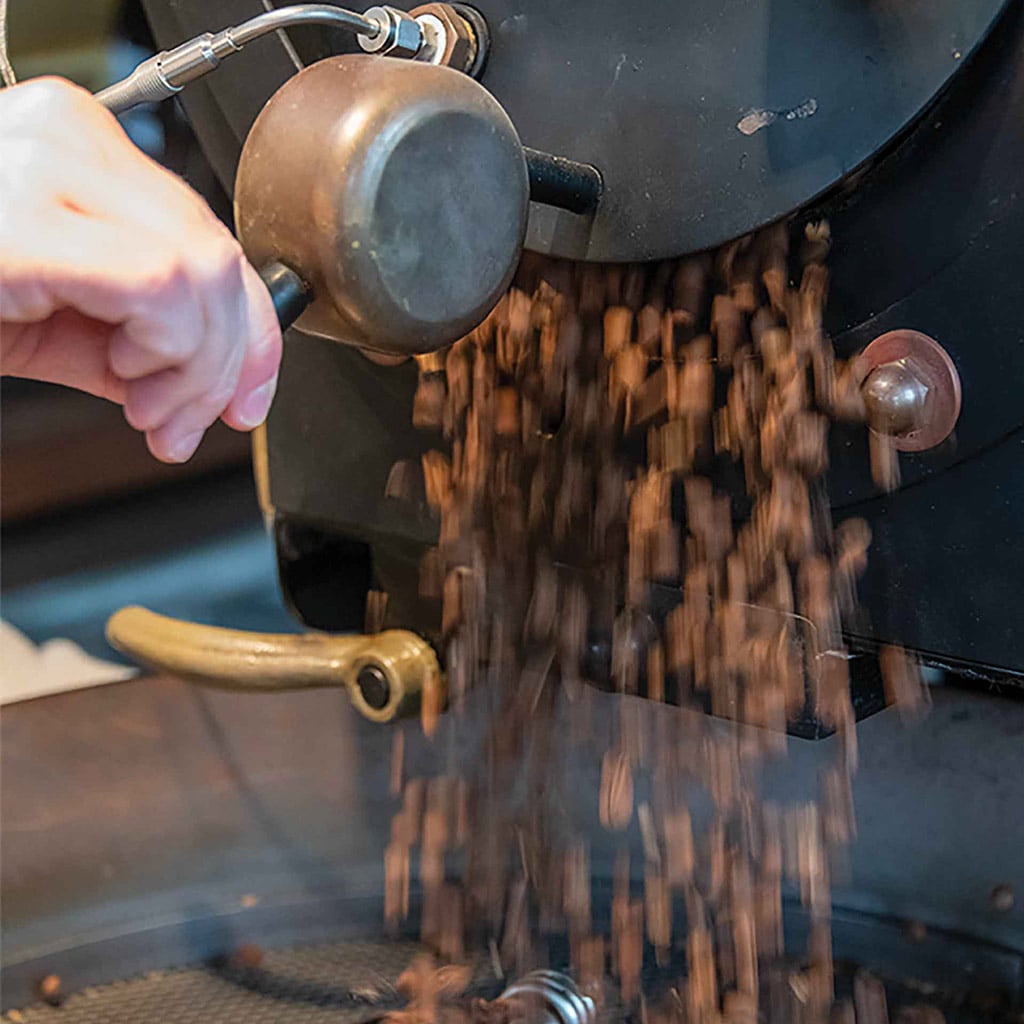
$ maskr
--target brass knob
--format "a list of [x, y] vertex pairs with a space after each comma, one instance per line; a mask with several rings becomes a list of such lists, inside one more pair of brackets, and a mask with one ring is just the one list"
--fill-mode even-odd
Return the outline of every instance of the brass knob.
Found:
[[213, 627], [168, 618], [140, 607], [128, 607], [114, 614], [107, 624], [107, 639], [113, 647], [146, 666], [205, 686], [238, 691], [267, 692], [344, 686], [358, 712], [374, 722], [386, 722], [422, 711], [426, 722], [433, 722], [445, 699], [445, 682], [434, 650], [427, 641], [407, 630], [391, 630], [373, 635], [340, 636], [325, 634], [266, 634]]

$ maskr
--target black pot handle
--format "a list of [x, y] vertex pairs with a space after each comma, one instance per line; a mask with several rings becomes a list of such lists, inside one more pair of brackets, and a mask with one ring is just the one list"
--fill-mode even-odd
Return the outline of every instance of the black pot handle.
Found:
[[289, 328], [312, 302], [313, 295], [309, 285], [293, 270], [281, 262], [275, 261], [267, 264], [257, 272], [269, 291], [282, 332]]

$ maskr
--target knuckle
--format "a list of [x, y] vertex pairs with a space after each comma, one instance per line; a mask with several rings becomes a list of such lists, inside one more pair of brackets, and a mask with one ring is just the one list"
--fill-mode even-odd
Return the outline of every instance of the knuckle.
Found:
[[230, 296], [235, 298], [243, 287], [244, 273], [244, 257], [239, 247], [232, 240], [226, 239], [222, 244], [219, 256], [220, 264], [217, 276], [220, 283], [226, 288], [231, 289]]
[[140, 294], [157, 304], [178, 304], [189, 300], [190, 286], [189, 275], [183, 261], [176, 256], [170, 255], [166, 258], [147, 267], [140, 268], [139, 286]]
[[195, 270], [198, 281], [214, 295], [223, 300], [233, 300], [242, 284], [242, 263], [243, 257], [240, 249], [230, 236], [225, 237], [217, 230], [210, 232], [209, 238], [205, 242], [201, 253], [197, 253], [195, 259]]

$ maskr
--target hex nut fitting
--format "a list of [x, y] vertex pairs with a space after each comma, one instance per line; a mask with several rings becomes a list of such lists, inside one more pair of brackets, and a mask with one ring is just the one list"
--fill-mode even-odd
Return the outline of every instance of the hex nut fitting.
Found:
[[476, 62], [478, 50], [478, 41], [469, 23], [448, 4], [438, 2], [424, 4], [413, 9], [410, 13], [421, 26], [424, 34], [431, 46], [431, 53], [428, 59], [432, 63], [447, 66], [464, 73], [469, 73]]
[[363, 16], [378, 23], [383, 27], [376, 36], [359, 36], [360, 45], [364, 51], [382, 56], [389, 56], [401, 58], [414, 58], [420, 51], [424, 42], [424, 35], [422, 27], [412, 15], [389, 6], [377, 6], [369, 8]]

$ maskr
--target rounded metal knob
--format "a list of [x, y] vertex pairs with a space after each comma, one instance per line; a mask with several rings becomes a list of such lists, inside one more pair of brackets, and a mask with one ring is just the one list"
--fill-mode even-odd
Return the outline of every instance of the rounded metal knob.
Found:
[[521, 253], [529, 206], [529, 180], [522, 146], [508, 116], [488, 91], [469, 77], [446, 67], [360, 55], [332, 57], [304, 69], [281, 87], [261, 111], [243, 147], [235, 184], [235, 217], [239, 238], [249, 260], [257, 266], [280, 260], [312, 288], [313, 302], [295, 323], [300, 330], [381, 353], [404, 356], [432, 351], [454, 342], [481, 322], [509, 284]]
[[858, 357], [862, 382], [861, 388], [870, 429], [890, 439], [894, 448], [903, 451], [921, 451], [937, 446], [952, 433], [960, 412], [961, 392], [959, 376], [950, 356], [935, 340], [920, 332], [902, 329], [883, 334], [870, 343]]
[[927, 384], [906, 360], [899, 360], [883, 364], [871, 372], [863, 383], [862, 390], [869, 423], [874, 430], [892, 436], [906, 435], [921, 427], [924, 420], [929, 389]]

